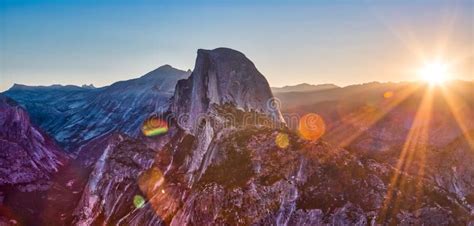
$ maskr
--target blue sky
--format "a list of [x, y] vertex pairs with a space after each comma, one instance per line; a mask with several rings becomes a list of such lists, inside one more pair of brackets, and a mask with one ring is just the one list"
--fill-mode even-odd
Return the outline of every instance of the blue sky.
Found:
[[93, 84], [103, 86], [121, 80], [137, 77], [163, 64], [169, 64], [182, 69], [193, 69], [197, 48], [210, 49], [223, 46], [236, 49], [247, 55], [274, 87], [302, 83], [332, 83], [344, 85], [374, 81], [398, 81], [415, 79], [413, 71], [432, 58], [440, 57], [447, 61], [455, 61], [455, 76], [461, 79], [474, 79], [474, 1], [385, 0], [381, 1], [270, 1], [164, 1], [22, 1], [0, 0], [0, 90], [8, 89], [13, 83], [36, 85], [61, 84]]

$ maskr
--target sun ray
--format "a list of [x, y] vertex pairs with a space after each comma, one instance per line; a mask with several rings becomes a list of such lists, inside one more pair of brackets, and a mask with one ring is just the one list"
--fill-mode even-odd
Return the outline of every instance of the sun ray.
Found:
[[465, 114], [465, 104], [461, 102], [460, 98], [456, 97], [451, 91], [446, 88], [448, 87], [441, 87], [441, 92], [445, 99], [453, 116], [457, 124], [467, 141], [470, 148], [474, 150], [474, 139], [465, 124], [466, 124], [467, 120]]
[[[428, 126], [431, 119], [432, 112], [433, 92], [433, 87], [428, 87], [419, 106], [403, 147], [399, 158], [395, 167], [396, 171], [392, 177], [389, 184], [380, 216], [381, 216], [382, 220], [386, 219], [389, 211], [393, 209], [395, 210], [399, 207], [400, 201], [398, 196], [394, 201], [393, 199], [395, 190], [402, 190], [406, 188], [407, 181], [405, 177], [402, 176], [412, 165], [414, 159], [421, 153], [420, 161], [418, 163], [419, 169], [417, 178], [420, 180], [424, 173], [424, 153], [426, 150], [426, 144], [428, 140]], [[421, 193], [421, 191], [417, 191], [417, 195]]]
[[[433, 103], [434, 89], [433, 87], [429, 87], [426, 92], [421, 103], [418, 111], [416, 117], [419, 122], [415, 127], [416, 131], [415, 135], [412, 141], [411, 149], [408, 149], [408, 155], [406, 159], [406, 163], [404, 165], [403, 171], [415, 170], [419, 171], [417, 172], [409, 173], [416, 178], [418, 183], [422, 179], [424, 175], [425, 161], [425, 155], [428, 147], [427, 146], [429, 138], [429, 128], [432, 116], [433, 110]], [[406, 192], [407, 186], [407, 182], [408, 182], [406, 177], [402, 177], [400, 184], [400, 189]], [[422, 193], [421, 187], [417, 187], [416, 198], [420, 197]], [[395, 201], [396, 207], [397, 208], [400, 200]], [[415, 206], [419, 205], [415, 202]]]
[[436, 43], [437, 43], [435, 51], [437, 52], [433, 53], [437, 55], [437, 56], [441, 56], [445, 54], [446, 50], [450, 43], [450, 39], [451, 41], [454, 34], [454, 28], [455, 23], [458, 18], [458, 14], [457, 14], [459, 7], [458, 5], [455, 5], [451, 8], [446, 8], [444, 11], [443, 18], [442, 22], [439, 27], [439, 32], [437, 35], [437, 39]]
[[421, 47], [421, 43], [413, 31], [407, 27], [398, 25], [393, 25], [387, 17], [376, 8], [372, 5], [371, 10], [373, 14], [377, 18], [379, 22], [383, 24], [388, 31], [396, 38], [397, 38], [401, 45], [413, 54], [419, 58], [424, 58], [424, 53]]
[[[393, 98], [386, 99], [381, 111], [376, 112], [372, 114], [363, 111], [360, 113], [354, 113], [340, 120], [339, 123], [343, 125], [332, 129], [330, 133], [327, 134], [326, 139], [335, 143], [337, 143], [339, 146], [344, 147], [348, 145], [352, 142], [363, 133], [384, 117], [398, 105], [405, 100], [415, 92], [420, 87], [415, 85], [416, 86], [410, 86], [399, 91], [397, 93]], [[356, 132], [348, 127], [355, 122], [359, 123], [362, 122], [367, 125], [364, 130], [360, 130]]]

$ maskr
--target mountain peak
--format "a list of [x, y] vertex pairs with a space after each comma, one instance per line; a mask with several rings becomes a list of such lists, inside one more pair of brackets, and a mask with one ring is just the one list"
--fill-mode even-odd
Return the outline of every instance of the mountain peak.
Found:
[[159, 67], [157, 68], [174, 68], [172, 66], [168, 64], [165, 64]]
[[82, 88], [91, 89], [95, 89], [96, 88], [92, 83], [88, 85], [86, 84], [84, 84], [80, 87]]
[[218, 106], [228, 104], [233, 106], [240, 110], [248, 112], [253, 111], [265, 114], [277, 123], [284, 123], [279, 109], [268, 107], [274, 99], [267, 81], [264, 76], [260, 73], [252, 62], [243, 53], [227, 48], [219, 48], [212, 50], [198, 49], [197, 56], [194, 70], [188, 79], [179, 81], [176, 87], [170, 110], [178, 116], [183, 115], [188, 115], [188, 122], [180, 125], [191, 132], [194, 128], [193, 124], [203, 114], [207, 114], [210, 108], [214, 105]]
[[159, 70], [163, 71], [168, 70], [180, 70], [176, 68], [175, 68], [169, 64], [165, 64], [161, 66], [160, 66], [154, 70]]
[[147, 73], [140, 78], [147, 78], [166, 77], [180, 77], [184, 74], [188, 74], [187, 73], [186, 71], [175, 68], [168, 64], [165, 64]]
[[13, 86], [8, 89], [9, 90], [25, 90], [37, 87], [35, 86], [31, 86], [23, 84], [15, 83], [14, 82]]
[[212, 50], [201, 49], [198, 49], [197, 53], [199, 58], [200, 53], [201, 54], [207, 54], [214, 57], [221, 57], [227, 59], [231, 59], [231, 58], [250, 61], [244, 54], [236, 50], [228, 48], [222, 47], [220, 47]]

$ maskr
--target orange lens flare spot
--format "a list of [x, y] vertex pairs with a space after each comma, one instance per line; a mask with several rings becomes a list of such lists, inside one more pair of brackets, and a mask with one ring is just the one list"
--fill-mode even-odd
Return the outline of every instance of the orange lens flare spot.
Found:
[[394, 92], [390, 91], [388, 91], [383, 94], [384, 98], [388, 99], [389, 98], [393, 97], [394, 96]]
[[140, 189], [145, 196], [147, 201], [146, 203], [154, 210], [154, 213], [162, 219], [170, 219], [175, 214], [179, 207], [173, 195], [173, 186], [167, 183], [163, 172], [159, 168], [155, 167], [151, 167], [151, 168], [142, 173], [138, 178], [138, 185]]
[[149, 118], [144, 122], [141, 130], [144, 135], [149, 137], [164, 134], [168, 131], [168, 126], [167, 122], [161, 119], [157, 118]]
[[149, 197], [151, 197], [157, 192], [162, 189], [162, 185], [163, 185], [165, 180], [164, 176], [161, 171], [157, 168], [156, 167], [152, 167], [140, 175], [138, 179], [138, 184], [141, 191]]
[[305, 115], [299, 120], [299, 124], [298, 131], [301, 137], [306, 140], [314, 141], [319, 139], [324, 134], [326, 130], [326, 126], [322, 117], [317, 114], [313, 113], [310, 113]]
[[288, 147], [289, 143], [289, 138], [287, 134], [285, 133], [278, 133], [275, 139], [275, 142], [277, 146], [283, 149], [287, 147]]

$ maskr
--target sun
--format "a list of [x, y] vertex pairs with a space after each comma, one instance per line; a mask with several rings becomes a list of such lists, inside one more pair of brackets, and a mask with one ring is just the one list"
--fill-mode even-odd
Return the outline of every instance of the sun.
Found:
[[449, 68], [448, 64], [441, 62], [438, 61], [434, 62], [426, 63], [419, 71], [421, 78], [427, 82], [432, 85], [438, 85], [442, 84], [449, 79]]

